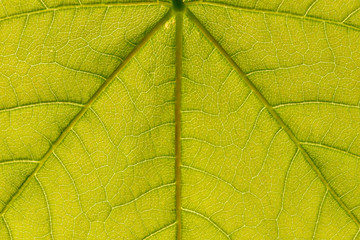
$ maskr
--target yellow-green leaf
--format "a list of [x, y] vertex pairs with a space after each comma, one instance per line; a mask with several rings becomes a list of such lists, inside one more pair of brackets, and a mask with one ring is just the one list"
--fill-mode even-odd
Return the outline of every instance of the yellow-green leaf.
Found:
[[297, 2], [286, 0], [172, 0], [1, 0], [0, 8], [0, 239], [253, 239], [360, 239], [360, 136], [360, 1], [309, 0]]

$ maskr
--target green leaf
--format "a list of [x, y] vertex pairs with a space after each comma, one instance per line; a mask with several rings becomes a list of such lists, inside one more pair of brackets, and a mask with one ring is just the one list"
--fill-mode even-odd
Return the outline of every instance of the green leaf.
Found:
[[309, 0], [296, 2], [288, 0], [185, 0], [162, 1], [148, 0], [2, 0], [0, 7], [0, 239], [360, 239], [360, 136], [360, 1]]

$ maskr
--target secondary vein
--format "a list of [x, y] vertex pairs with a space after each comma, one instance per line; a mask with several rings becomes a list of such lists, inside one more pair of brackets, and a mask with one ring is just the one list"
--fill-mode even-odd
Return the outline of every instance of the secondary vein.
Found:
[[318, 167], [309, 155], [305, 150], [300, 142], [292, 131], [278, 114], [272, 106], [242, 70], [238, 65], [220, 44], [212, 35], [202, 24], [197, 18], [190, 10], [186, 9], [186, 13], [188, 17], [200, 30], [217, 49], [226, 59], [233, 67], [242, 79], [254, 93], [257, 97], [263, 104], [271, 115], [276, 121], [284, 130], [297, 147], [313, 170], [317, 175], [328, 191], [339, 205], [347, 214], [354, 222], [360, 228], [360, 221], [351, 211], [346, 205], [341, 198], [332, 187], [326, 179]]
[[51, 7], [33, 11], [17, 13], [12, 15], [8, 15], [4, 17], [0, 17], [0, 22], [6, 20], [23, 16], [27, 16], [31, 15], [40, 14], [48, 12], [52, 12], [57, 11], [71, 9], [87, 8], [98, 7], [107, 7], [112, 6], [110, 7], [123, 6], [160, 6], [171, 7], [171, 4], [166, 2], [160, 1], [156, 2], [135, 2], [105, 3], [84, 4], [72, 5], [68, 5], [56, 7]]
[[30, 182], [36, 175], [48, 159], [66, 136], [92, 105], [96, 100], [113, 81], [116, 77], [116, 76], [127, 64], [136, 54], [148, 41], [165, 23], [172, 16], [172, 12], [168, 10], [168, 12], [153, 28], [138, 44], [129, 54], [124, 60], [114, 71], [108, 78], [100, 87], [90, 99], [83, 107], [80, 111], [72, 120], [64, 130], [55, 141], [39, 162], [39, 163], [35, 169], [22, 184], [1, 211], [0, 214], [3, 217], [11, 205], [24, 190], [28, 186]]
[[215, 6], [230, 9], [240, 10], [249, 12], [265, 14], [264, 13], [275, 15], [278, 16], [289, 17], [297, 19], [308, 20], [319, 22], [323, 22], [355, 30], [355, 31], [359, 31], [360, 27], [344, 22], [347, 20], [339, 21], [331, 20], [329, 19], [312, 16], [298, 14], [278, 11], [274, 11], [263, 9], [259, 9], [240, 6], [226, 4], [226, 3], [209, 2], [205, 1], [195, 1], [185, 4], [188, 6]]

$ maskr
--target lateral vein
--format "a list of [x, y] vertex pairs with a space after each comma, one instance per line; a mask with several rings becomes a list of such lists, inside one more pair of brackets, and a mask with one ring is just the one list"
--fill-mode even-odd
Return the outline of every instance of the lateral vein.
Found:
[[109, 77], [99, 88], [86, 104], [83, 107], [80, 111], [72, 120], [64, 130], [55, 141], [39, 162], [35, 169], [22, 184], [17, 191], [11, 198], [2, 210], [1, 209], [0, 215], [3, 217], [11, 205], [24, 190], [39, 171], [51, 155], [71, 130], [87, 111], [97, 99], [106, 88], [112, 83], [116, 76], [127, 64], [136, 54], [148, 41], [165, 23], [172, 16], [172, 12], [168, 10], [168, 12], [153, 28], [138, 44], [129, 54], [124, 60], [114, 71]]
[[356, 31], [360, 31], [360, 27], [346, 23], [344, 20], [341, 22], [328, 19], [310, 16], [284, 12], [274, 11], [263, 9], [258, 9], [246, 7], [231, 5], [230, 5], [223, 3], [212, 2], [194, 1], [195, 2], [190, 2], [186, 3], [186, 5], [191, 6], [207, 6], [205, 5], [211, 6], [215, 6], [224, 8], [241, 10], [249, 12], [262, 13], [266, 13], [274, 15], [288, 17], [305, 20], [309, 20], [319, 22], [323, 22], [336, 25], [343, 27], [352, 29]]
[[8, 16], [0, 18], [0, 22], [6, 20], [23, 16], [38, 14], [46, 12], [52, 12], [60, 10], [73, 9], [86, 8], [99, 7], [120, 6], [164, 6], [168, 7], [172, 6], [170, 4], [166, 2], [159, 1], [157, 2], [131, 2], [115, 3], [111, 3], [103, 4], [105, 3], [92, 4], [88, 4], [68, 5], [56, 7], [52, 7], [46, 8], [38, 10], [34, 11], [24, 12], [11, 15], [6, 15]]
[[214, 45], [218, 50], [233, 67], [237, 72], [243, 80], [254, 93], [257, 97], [263, 104], [271, 115], [276, 121], [284, 130], [297, 147], [313, 170], [317, 175], [321, 181], [335, 200], [340, 206], [354, 222], [360, 229], [360, 221], [351, 211], [332, 187], [326, 179], [318, 167], [303, 147], [301, 143], [292, 131], [278, 114], [272, 106], [242, 70], [238, 65], [220, 44], [189, 9], [186, 9], [186, 13], [189, 18], [200, 30]]

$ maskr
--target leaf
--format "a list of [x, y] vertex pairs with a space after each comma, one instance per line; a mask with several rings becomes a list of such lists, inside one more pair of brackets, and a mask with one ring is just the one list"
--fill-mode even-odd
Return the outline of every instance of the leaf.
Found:
[[209, 0], [188, 1], [66, 0], [2, 0], [0, 9], [0, 239], [360, 239], [360, 191], [359, 184], [360, 136], [360, 1], [309, 0], [297, 2], [287, 0], [259, 1]]

